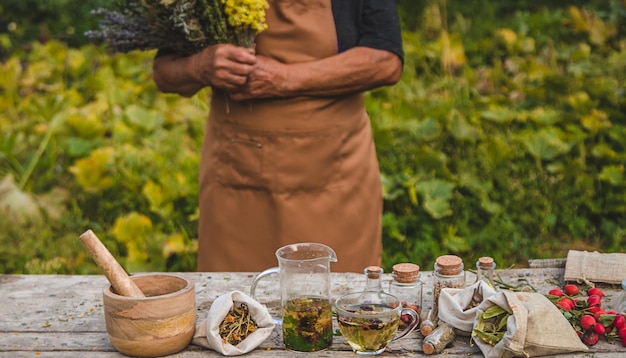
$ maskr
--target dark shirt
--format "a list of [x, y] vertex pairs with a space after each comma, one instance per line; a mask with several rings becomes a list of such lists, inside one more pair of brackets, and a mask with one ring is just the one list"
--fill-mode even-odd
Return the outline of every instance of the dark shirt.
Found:
[[356, 46], [362, 46], [386, 50], [394, 53], [403, 59], [404, 55], [402, 45], [402, 38], [395, 0], [332, 0], [332, 8], [338, 40], [338, 51], [342, 52]]

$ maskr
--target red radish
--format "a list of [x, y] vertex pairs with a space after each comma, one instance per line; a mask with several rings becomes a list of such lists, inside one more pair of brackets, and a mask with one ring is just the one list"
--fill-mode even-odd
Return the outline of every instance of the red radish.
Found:
[[587, 311], [592, 314], [598, 313], [597, 312], [602, 310], [602, 308], [598, 306], [595, 306], [587, 308]]
[[593, 329], [595, 333], [599, 334], [600, 335], [604, 334], [606, 332], [606, 328], [602, 324], [598, 323], [600, 324], [595, 324]]
[[598, 342], [599, 336], [598, 334], [593, 331], [588, 331], [583, 335], [582, 340], [586, 345], [590, 346], [594, 345]]
[[590, 288], [587, 292], [588, 296], [596, 295], [600, 297], [604, 297], [606, 296], [604, 292], [600, 289], [593, 287], [595, 288]]
[[622, 338], [621, 340], [622, 342], [622, 344], [625, 348], [626, 346], [626, 338]]
[[580, 324], [582, 329], [586, 331], [593, 330], [595, 325], [597, 324], [596, 320], [593, 316], [589, 315], [583, 315], [580, 320]]
[[594, 313], [594, 317], [596, 321], [599, 321], [600, 320], [600, 316], [608, 314], [603, 310], [598, 310], [598, 311]]
[[555, 303], [563, 309], [567, 311], [571, 311], [574, 307], [575, 305], [573, 301], [569, 298], [565, 297], [566, 298], [562, 298], [558, 301]]
[[613, 325], [616, 329], [620, 330], [624, 327], [626, 327], [626, 318], [624, 315], [620, 314], [621, 315], [616, 315], [614, 321], [613, 320]]
[[564, 287], [564, 292], [569, 296], [576, 296], [580, 291], [578, 286], [574, 284], [566, 284]]
[[601, 297], [597, 295], [592, 295], [587, 298], [587, 302], [589, 307], [601, 307]]
[[558, 288], [554, 288], [549, 291], [549, 295], [560, 297], [564, 296], [564, 292], [562, 290]]

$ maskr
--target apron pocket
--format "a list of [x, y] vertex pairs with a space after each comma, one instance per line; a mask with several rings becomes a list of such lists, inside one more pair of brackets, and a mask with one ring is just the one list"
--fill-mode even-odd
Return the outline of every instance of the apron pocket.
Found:
[[338, 129], [333, 128], [315, 132], [288, 134], [276, 134], [266, 147], [266, 164], [264, 171], [270, 176], [274, 192], [320, 191], [335, 184], [336, 178], [340, 177], [340, 168], [342, 156], [343, 141]]
[[340, 170], [343, 146], [343, 139], [338, 128], [326, 129], [320, 131], [291, 133], [248, 131], [238, 128], [237, 132], [229, 130], [225, 131], [224, 136], [220, 140], [218, 157], [217, 176], [221, 184], [233, 187], [246, 187], [252, 189], [270, 191], [276, 193], [303, 192], [311, 192], [324, 190], [340, 177]]
[[232, 134], [221, 138], [218, 153], [219, 163], [217, 166], [217, 177], [220, 182], [228, 186], [262, 188], [268, 185], [262, 174], [263, 170], [263, 165], [264, 151], [263, 144], [257, 139], [241, 135], [236, 136]]

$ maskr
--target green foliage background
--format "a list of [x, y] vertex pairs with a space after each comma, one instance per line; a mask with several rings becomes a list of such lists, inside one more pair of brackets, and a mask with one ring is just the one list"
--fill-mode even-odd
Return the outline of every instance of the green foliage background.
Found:
[[[626, 6], [622, 0], [556, 2], [474, 0], [463, 2], [398, 0], [405, 31], [405, 71], [400, 84], [368, 93], [366, 105], [371, 115], [384, 184], [384, 269], [400, 261], [412, 261], [429, 270], [438, 255], [450, 253], [461, 255], [469, 268], [479, 256], [492, 255], [501, 267], [526, 265], [529, 258], [565, 257], [568, 249], [626, 252], [626, 143], [626, 27]], [[190, 271], [195, 269], [197, 210], [197, 171], [204, 123], [209, 104], [204, 91], [190, 99], [158, 93], [151, 79], [152, 52], [109, 55], [101, 45], [87, 44], [80, 34], [96, 25], [88, 10], [109, 2], [68, 0], [51, 3], [26, 1], [0, 5], [0, 177], [0, 273], [98, 273], [77, 237], [91, 227], [129, 271]], [[41, 16], [48, 19], [42, 40]]]

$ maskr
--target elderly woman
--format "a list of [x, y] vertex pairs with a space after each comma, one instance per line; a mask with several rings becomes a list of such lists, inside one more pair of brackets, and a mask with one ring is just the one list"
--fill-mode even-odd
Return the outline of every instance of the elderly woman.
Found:
[[338, 260], [332, 270], [360, 272], [368, 265], [380, 265], [382, 253], [381, 223], [382, 197], [379, 169], [368, 115], [365, 110], [363, 92], [396, 83], [402, 74], [403, 54], [400, 28], [394, 0], [270, 0], [266, 15], [268, 29], [257, 36], [254, 51], [228, 44], [211, 46], [196, 54], [187, 57], [160, 51], [154, 62], [154, 80], [161, 91], [191, 96], [206, 86], [212, 87], [211, 108], [207, 122], [200, 169], [200, 208], [198, 271], [257, 271], [276, 265], [275, 250], [284, 245], [297, 242], [320, 242], [336, 250]]

